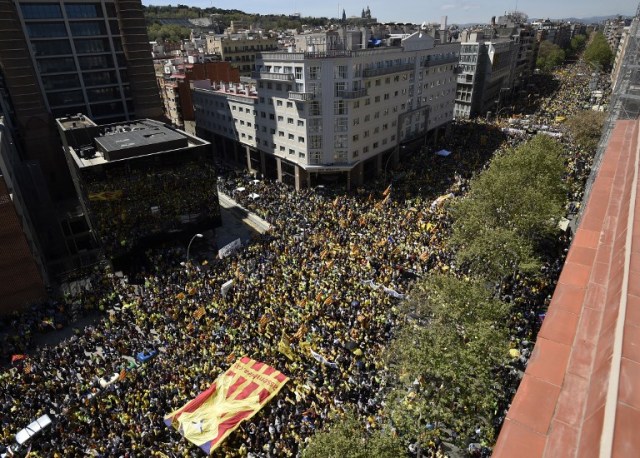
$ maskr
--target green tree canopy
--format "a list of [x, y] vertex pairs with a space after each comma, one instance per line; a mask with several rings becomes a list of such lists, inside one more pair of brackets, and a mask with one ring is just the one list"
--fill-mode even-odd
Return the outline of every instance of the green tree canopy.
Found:
[[570, 48], [573, 53], [578, 53], [583, 50], [586, 44], [587, 37], [585, 35], [579, 34], [573, 37], [570, 42]]
[[602, 130], [606, 116], [604, 112], [589, 110], [584, 110], [567, 119], [566, 124], [577, 145], [586, 150], [591, 154], [595, 153], [595, 150], [600, 139]]
[[387, 458], [396, 458], [404, 455], [405, 451], [402, 442], [388, 430], [375, 430], [368, 433], [353, 413], [347, 412], [344, 416], [335, 419], [329, 428], [315, 434], [307, 447], [303, 451], [302, 458], [368, 458], [372, 457]]
[[162, 25], [158, 23], [155, 23], [147, 28], [147, 31], [150, 41], [154, 41], [161, 39], [166, 42], [178, 43], [185, 39], [189, 38], [191, 33], [190, 29], [179, 25], [169, 24]]
[[584, 54], [584, 60], [602, 70], [607, 68], [611, 65], [613, 57], [613, 53], [609, 45], [605, 36], [600, 32], [596, 32], [593, 36], [586, 48]]
[[508, 341], [505, 322], [508, 310], [507, 304], [496, 300], [482, 282], [469, 279], [465, 280], [448, 275], [432, 275], [415, 285], [403, 306], [405, 313], [412, 318], [401, 330], [389, 351], [390, 364], [399, 384], [388, 398], [388, 413], [400, 433], [425, 445], [436, 436], [448, 441], [445, 431], [454, 429], [465, 436], [473, 431], [476, 425], [484, 423], [487, 441], [493, 440], [490, 423], [501, 388], [496, 384], [493, 370], [508, 357]]
[[536, 254], [537, 243], [554, 232], [558, 221], [562, 214], [566, 197], [566, 187], [563, 181], [564, 167], [560, 144], [547, 136], [539, 135], [516, 149], [497, 154], [489, 167], [472, 181], [468, 195], [462, 199], [455, 202], [452, 208], [453, 223], [450, 243], [457, 249], [457, 260], [461, 263], [468, 263], [473, 273], [497, 282], [516, 270], [533, 273], [538, 269], [539, 263]]
[[549, 41], [545, 40], [540, 43], [536, 65], [539, 69], [545, 72], [549, 72], [564, 62], [565, 58], [565, 51], [561, 49], [558, 45], [552, 43]]

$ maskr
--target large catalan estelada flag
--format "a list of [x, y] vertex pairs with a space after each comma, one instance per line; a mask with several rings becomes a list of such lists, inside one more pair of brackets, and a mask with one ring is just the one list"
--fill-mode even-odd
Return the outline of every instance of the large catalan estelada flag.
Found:
[[236, 429], [243, 420], [250, 419], [280, 391], [289, 378], [272, 367], [245, 356], [238, 360], [206, 390], [177, 410], [165, 416], [165, 423], [175, 428], [188, 440], [202, 449], [205, 453], [209, 454], [224, 441], [227, 436]]

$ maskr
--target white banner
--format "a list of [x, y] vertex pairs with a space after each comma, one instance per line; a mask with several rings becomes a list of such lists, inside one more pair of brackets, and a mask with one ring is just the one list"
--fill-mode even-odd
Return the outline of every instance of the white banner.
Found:
[[226, 298], [226, 296], [230, 288], [232, 287], [233, 283], [233, 279], [231, 279], [223, 284], [221, 287], [221, 292], [222, 296]]
[[240, 238], [239, 238], [219, 249], [218, 254], [219, 258], [222, 259], [232, 254], [242, 246], [242, 243]]

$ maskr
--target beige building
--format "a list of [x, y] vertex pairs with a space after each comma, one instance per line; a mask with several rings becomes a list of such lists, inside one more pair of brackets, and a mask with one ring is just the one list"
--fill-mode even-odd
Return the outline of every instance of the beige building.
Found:
[[257, 54], [263, 52], [270, 51], [274, 51], [278, 49], [278, 43], [277, 38], [267, 38], [254, 34], [234, 34], [232, 35], [208, 35], [206, 38], [206, 48], [208, 54], [216, 54], [220, 56], [222, 61], [230, 62], [233, 67], [238, 69], [241, 76], [250, 76], [251, 72], [255, 71], [255, 63]]

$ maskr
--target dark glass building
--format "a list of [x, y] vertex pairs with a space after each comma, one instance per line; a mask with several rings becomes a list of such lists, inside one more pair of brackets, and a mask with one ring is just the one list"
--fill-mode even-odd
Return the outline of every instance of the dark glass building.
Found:
[[212, 229], [221, 223], [216, 182], [217, 178], [209, 143], [161, 122], [147, 119], [99, 126], [84, 116], [59, 118], [57, 122], [64, 143], [66, 158], [91, 231], [106, 255], [114, 261], [124, 260], [132, 254], [164, 242], [189, 238], [194, 234]]

